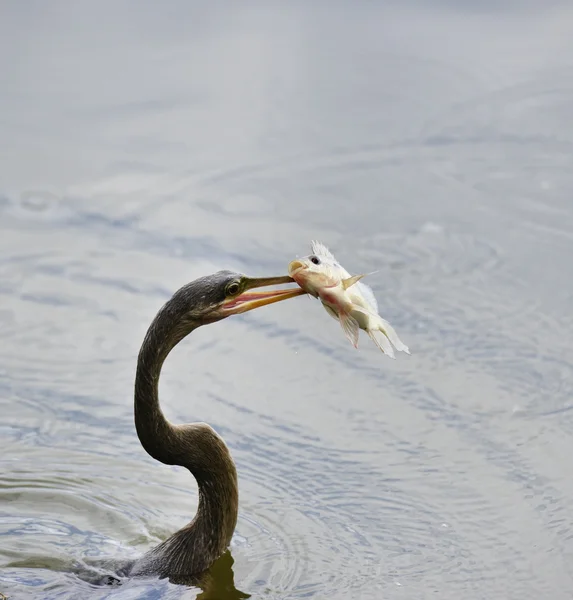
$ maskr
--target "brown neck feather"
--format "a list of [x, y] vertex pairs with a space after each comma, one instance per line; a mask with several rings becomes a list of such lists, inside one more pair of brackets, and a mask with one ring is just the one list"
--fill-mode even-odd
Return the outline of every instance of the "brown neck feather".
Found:
[[236, 525], [238, 510], [238, 487], [236, 469], [228, 449], [221, 437], [206, 423], [174, 425], [165, 418], [159, 404], [158, 387], [162, 365], [172, 348], [202, 323], [192, 317], [188, 309], [171, 300], [160, 311], [149, 328], [139, 354], [136, 373], [134, 410], [136, 430], [141, 443], [150, 456], [165, 464], [185, 466], [194, 476], [198, 484], [199, 502], [195, 519], [134, 563], [131, 575], [155, 575], [169, 578], [174, 581], [186, 580], [206, 570], [228, 547]]

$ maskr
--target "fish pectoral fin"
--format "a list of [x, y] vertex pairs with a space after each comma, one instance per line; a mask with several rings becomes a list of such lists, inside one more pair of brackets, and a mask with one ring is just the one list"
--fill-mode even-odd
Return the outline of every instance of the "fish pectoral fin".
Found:
[[359, 325], [357, 320], [349, 314], [345, 313], [340, 313], [338, 316], [343, 330], [346, 336], [356, 348], [358, 347], [359, 329]]
[[368, 276], [376, 273], [379, 271], [373, 271], [373, 272], [352, 276], [346, 279], [342, 280], [342, 285], [345, 290], [352, 286], [365, 276]]
[[367, 275], [365, 274], [359, 274], [361, 275], [352, 276], [346, 279], [342, 280], [342, 285], [344, 290], [348, 289], [350, 287], [356, 283], [361, 279]]
[[339, 320], [339, 317], [336, 311], [332, 308], [326, 304], [323, 303], [323, 306], [328, 314], [332, 317], [337, 320]]
[[395, 360], [395, 355], [392, 346], [387, 338], [383, 333], [380, 337], [376, 336], [374, 330], [368, 329], [367, 332], [369, 336], [379, 349], [385, 354], [391, 358]]

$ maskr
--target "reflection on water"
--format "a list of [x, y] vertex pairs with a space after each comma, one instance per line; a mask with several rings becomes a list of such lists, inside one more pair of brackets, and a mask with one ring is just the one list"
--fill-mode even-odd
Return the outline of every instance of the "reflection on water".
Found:
[[[45, 7], [5, 3], [0, 9], [1, 153], [0, 170], [0, 591], [11, 598], [323, 598], [565, 599], [571, 596], [573, 489], [566, 461], [573, 448], [572, 278], [568, 276], [573, 236], [571, 153], [573, 20], [568, 3], [436, 4], [227, 4], [224, 12], [187, 2], [78, 5], [65, 1]], [[201, 587], [119, 577], [121, 585], [93, 585], [114, 572], [103, 565], [132, 560], [190, 520], [196, 508], [196, 484], [185, 470], [157, 464], [142, 449], [133, 430], [132, 389], [137, 352], [151, 318], [173, 291], [195, 277], [227, 267], [259, 277], [284, 272], [293, 256], [308, 254], [310, 239], [322, 239], [350, 271], [379, 271], [370, 280], [384, 315], [407, 340], [413, 355], [389, 362], [365, 342], [354, 352], [316, 301], [302, 297], [198, 330], [169, 356], [161, 381], [162, 404], [172, 421], [209, 421], [226, 440], [238, 465], [241, 513], [232, 546]]]

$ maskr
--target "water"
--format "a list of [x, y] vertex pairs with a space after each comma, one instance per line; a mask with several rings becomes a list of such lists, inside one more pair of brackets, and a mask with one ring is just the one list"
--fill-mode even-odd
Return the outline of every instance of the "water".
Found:
[[[317, 598], [570, 599], [573, 593], [573, 484], [568, 463], [573, 447], [572, 265], [573, 12], [569, 3], [227, 3], [208, 10], [201, 2], [3, 3], [0, 9], [0, 437], [0, 591], [13, 599], [154, 598]], [[317, 302], [300, 298], [201, 329], [173, 351], [164, 369], [160, 392], [166, 413], [174, 421], [206, 420], [224, 436], [237, 462], [241, 493], [240, 518], [230, 553], [214, 572], [214, 588], [203, 592], [155, 580], [127, 581], [120, 587], [99, 587], [82, 580], [82, 560], [136, 557], [188, 521], [196, 508], [196, 485], [187, 472], [156, 463], [141, 449], [132, 424], [132, 387], [138, 346], [157, 309], [183, 282], [225, 267], [260, 276], [284, 273], [289, 259], [306, 253], [312, 237], [327, 243], [349, 271], [380, 271], [369, 279], [385, 315], [413, 353], [390, 362], [364, 337], [357, 353]]]

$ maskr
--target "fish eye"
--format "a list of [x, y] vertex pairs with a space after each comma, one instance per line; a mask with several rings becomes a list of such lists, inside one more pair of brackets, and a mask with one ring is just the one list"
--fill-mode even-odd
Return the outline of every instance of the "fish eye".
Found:
[[311, 256], [310, 259], [313, 264], [317, 265], [321, 264], [321, 263], [320, 259], [316, 256]]
[[239, 281], [235, 280], [228, 285], [226, 289], [226, 295], [229, 296], [234, 296], [239, 293], [241, 286]]

